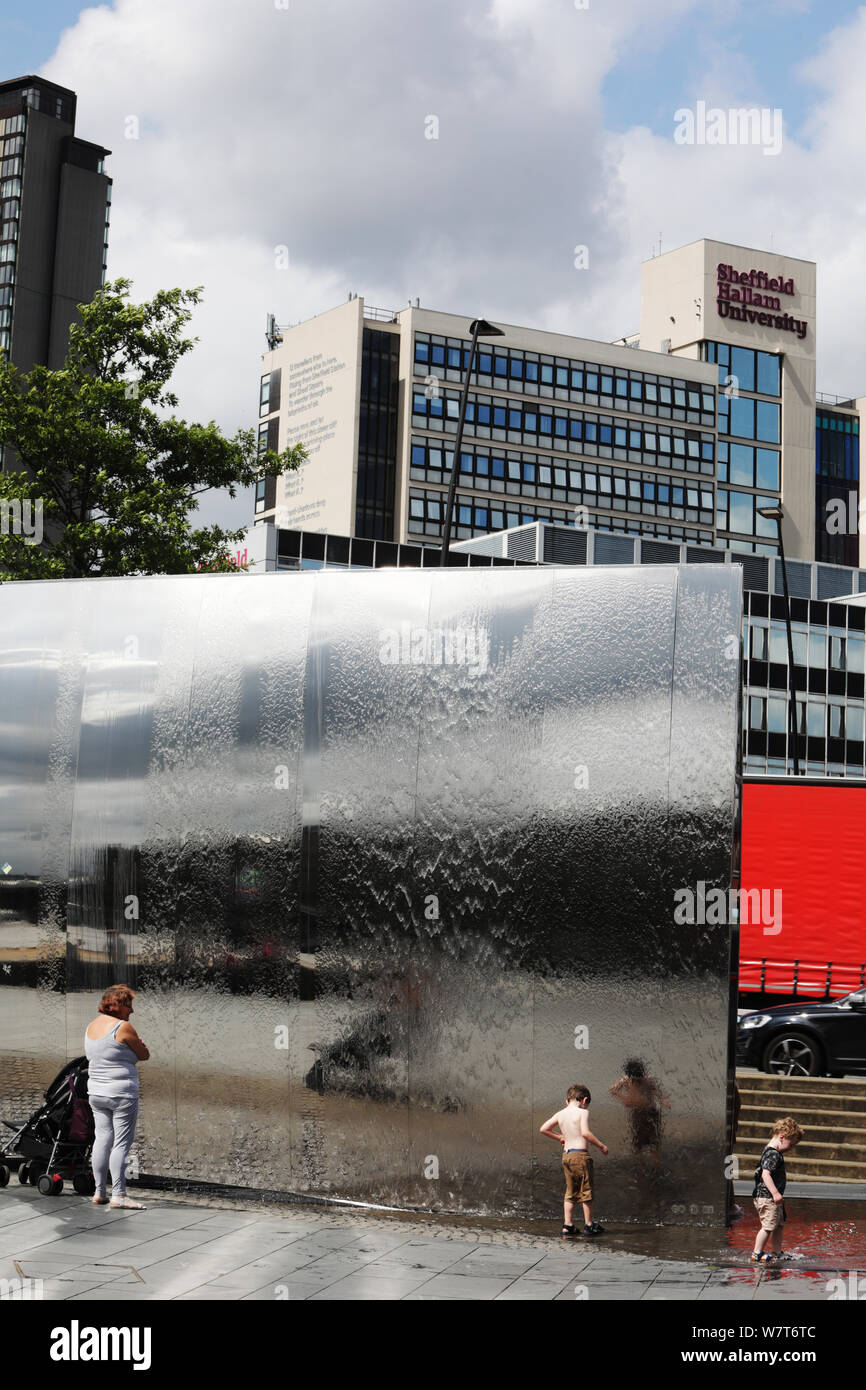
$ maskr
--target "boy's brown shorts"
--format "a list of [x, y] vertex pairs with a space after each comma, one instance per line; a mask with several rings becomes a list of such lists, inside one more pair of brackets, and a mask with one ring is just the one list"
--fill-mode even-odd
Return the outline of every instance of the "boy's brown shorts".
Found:
[[593, 1159], [584, 1152], [563, 1153], [562, 1160], [566, 1184], [565, 1199], [570, 1201], [590, 1202], [592, 1197]]
[[767, 1231], [772, 1231], [784, 1223], [785, 1219], [784, 1207], [783, 1203], [776, 1204], [772, 1199], [762, 1198], [754, 1198], [754, 1205], [761, 1223], [762, 1228]]

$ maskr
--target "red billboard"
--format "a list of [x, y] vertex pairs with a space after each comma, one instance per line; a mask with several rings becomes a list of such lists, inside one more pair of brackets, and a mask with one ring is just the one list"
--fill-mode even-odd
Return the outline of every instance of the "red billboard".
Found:
[[866, 784], [826, 782], [820, 784], [790, 779], [786, 782], [752, 781], [743, 785], [740, 890], [759, 890], [781, 905], [770, 925], [756, 914], [740, 913], [740, 991], [838, 997], [863, 984], [866, 967]]

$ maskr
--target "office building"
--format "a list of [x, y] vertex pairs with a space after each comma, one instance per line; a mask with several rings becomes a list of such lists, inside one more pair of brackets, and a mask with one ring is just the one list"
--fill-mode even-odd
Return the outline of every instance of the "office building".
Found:
[[[765, 556], [778, 552], [776, 523], [760, 510], [783, 504], [785, 552], [792, 558], [858, 564], [859, 426], [862, 400], [816, 396], [815, 263], [703, 239], [648, 261], [643, 268], [640, 331], [611, 345], [497, 322], [503, 336], [481, 341], [472, 379], [461, 455], [453, 535], [457, 541], [541, 521]], [[261, 449], [304, 441], [311, 456], [297, 473], [259, 485], [255, 521], [371, 539], [439, 543], [461, 391], [469, 356], [469, 319], [411, 305], [394, 313], [371, 308], [356, 298], [290, 330], [263, 361], [260, 432]], [[844, 498], [845, 526], [837, 517]]]
[[79, 304], [89, 302], [104, 282], [112, 185], [103, 167], [110, 151], [75, 136], [76, 93], [33, 75], [0, 83], [0, 348], [23, 373], [38, 363], [57, 369], [65, 361], [69, 331]]

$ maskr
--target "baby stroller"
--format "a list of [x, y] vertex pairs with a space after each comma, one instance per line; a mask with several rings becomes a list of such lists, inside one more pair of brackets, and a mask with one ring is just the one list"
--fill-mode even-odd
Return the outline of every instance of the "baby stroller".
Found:
[[90, 1157], [94, 1134], [93, 1116], [87, 1097], [88, 1065], [86, 1057], [78, 1057], [67, 1063], [54, 1079], [44, 1095], [44, 1104], [22, 1124], [4, 1119], [3, 1124], [15, 1133], [5, 1146], [0, 1143], [0, 1188], [9, 1183], [12, 1165], [17, 1162], [19, 1183], [35, 1185], [43, 1195], [59, 1195], [63, 1189], [63, 1177], [70, 1177], [75, 1191], [81, 1195], [93, 1195], [95, 1187], [90, 1165]]

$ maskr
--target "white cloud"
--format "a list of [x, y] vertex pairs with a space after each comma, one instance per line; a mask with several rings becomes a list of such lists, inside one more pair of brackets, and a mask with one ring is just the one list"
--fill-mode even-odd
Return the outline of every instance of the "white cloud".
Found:
[[[866, 307], [853, 281], [866, 250], [859, 184], [851, 172], [863, 166], [863, 137], [858, 107], [866, 44], [865, 12], [830, 39], [804, 74], [818, 91], [806, 147], [786, 136], [782, 155], [768, 159], [755, 149], [683, 148], [673, 143], [673, 93], [670, 139], [637, 127], [614, 137], [603, 128], [601, 92], [605, 76], [632, 45], [657, 46], [685, 15], [706, 10], [706, 0], [622, 0], [578, 10], [570, 0], [441, 0], [434, 6], [384, 0], [291, 0], [287, 11], [266, 0], [117, 0], [113, 8], [88, 9], [64, 36], [44, 75], [79, 92], [79, 134], [110, 146], [115, 183], [109, 274], [131, 276], [142, 298], [161, 286], [204, 284], [206, 298], [192, 325], [203, 341], [177, 374], [183, 415], [216, 420], [228, 431], [254, 423], [265, 314], [292, 323], [333, 306], [354, 289], [374, 304], [398, 308], [416, 294], [424, 305], [607, 338], [633, 330], [638, 324], [640, 265], [662, 232], [665, 250], [704, 235], [775, 248], [820, 261], [822, 383], [852, 390], [864, 381], [866, 360], [847, 327]], [[711, 102], [740, 104], [748, 97], [747, 67], [730, 47], [708, 47], [693, 62], [688, 85]], [[250, 502], [200, 513], [241, 524], [252, 518]], [[590, 270], [573, 268], [576, 244], [590, 247]], [[275, 269], [274, 247], [288, 245], [290, 269]], [[424, 139], [425, 117], [438, 116], [439, 140]], [[125, 139], [129, 115], [140, 121], [140, 139]]]

